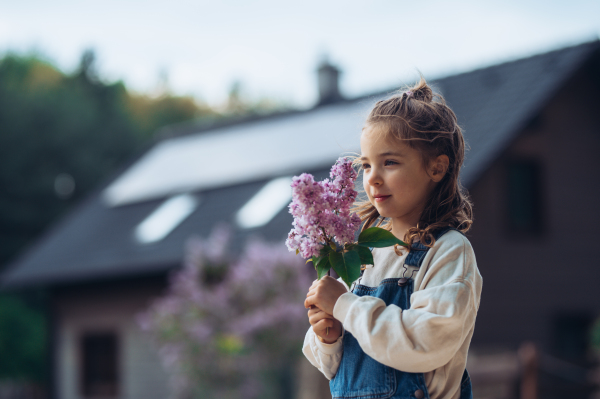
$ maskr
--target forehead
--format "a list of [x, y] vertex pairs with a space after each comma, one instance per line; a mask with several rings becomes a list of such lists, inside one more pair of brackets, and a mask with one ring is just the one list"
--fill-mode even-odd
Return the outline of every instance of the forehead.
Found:
[[371, 139], [386, 139], [389, 135], [389, 131], [388, 127], [381, 123], [376, 123], [374, 124], [369, 124], [365, 126], [362, 131], [361, 138], [365, 137], [369, 137]]
[[361, 151], [364, 156], [367, 153], [395, 152], [406, 153], [412, 150], [414, 151], [409, 145], [402, 140], [394, 137], [388, 132], [385, 126], [377, 125], [368, 126], [363, 129], [360, 140], [361, 144]]

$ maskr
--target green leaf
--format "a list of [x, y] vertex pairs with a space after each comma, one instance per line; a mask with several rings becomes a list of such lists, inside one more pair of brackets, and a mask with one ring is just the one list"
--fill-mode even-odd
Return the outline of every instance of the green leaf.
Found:
[[391, 246], [397, 244], [404, 246], [407, 246], [404, 242], [395, 237], [391, 232], [381, 228], [377, 227], [371, 227], [360, 233], [358, 240], [358, 244], [365, 247], [376, 247], [378, 248]]
[[296, 255], [300, 254], [299, 253], [299, 249], [296, 249]]
[[361, 262], [358, 253], [354, 251], [349, 251], [344, 253], [332, 252], [329, 255], [329, 261], [336, 272], [349, 287], [350, 287], [353, 282], [360, 277]]
[[328, 256], [330, 252], [332, 252], [333, 251], [331, 247], [327, 245], [324, 245], [322, 249], [320, 251], [320, 257]]
[[356, 245], [352, 250], [356, 251], [358, 253], [361, 263], [361, 264], [370, 265], [374, 264], [373, 258], [371, 250], [367, 247], [360, 245]]
[[327, 275], [327, 273], [331, 267], [330, 260], [329, 262], [329, 257], [319, 257], [315, 265], [315, 267], [317, 271], [318, 279], [320, 280], [323, 276]]

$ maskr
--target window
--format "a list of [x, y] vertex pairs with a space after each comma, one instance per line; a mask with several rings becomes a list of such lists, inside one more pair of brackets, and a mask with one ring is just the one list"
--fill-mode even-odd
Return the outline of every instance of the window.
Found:
[[86, 398], [109, 398], [116, 397], [118, 393], [118, 346], [116, 333], [112, 332], [106, 332], [102, 333], [85, 333], [81, 338], [80, 346], [81, 354], [81, 381], [82, 395]]
[[261, 188], [238, 212], [236, 216], [236, 221], [239, 226], [243, 228], [253, 228], [263, 226], [273, 219], [291, 200], [292, 196], [291, 185], [292, 177], [281, 177], [270, 181]]
[[182, 194], [170, 198], [164, 202], [137, 226], [134, 234], [138, 242], [144, 244], [150, 244], [161, 240], [177, 227], [181, 223], [195, 210], [198, 205], [197, 198], [189, 194]]
[[533, 160], [512, 160], [507, 163], [507, 191], [508, 223], [510, 231], [516, 233], [524, 233], [537, 234], [542, 232], [541, 176], [539, 163]]

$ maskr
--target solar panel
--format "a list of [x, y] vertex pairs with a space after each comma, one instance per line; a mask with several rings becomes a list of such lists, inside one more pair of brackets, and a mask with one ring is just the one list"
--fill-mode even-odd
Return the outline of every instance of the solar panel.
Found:
[[337, 104], [282, 118], [272, 118], [246, 123], [208, 132], [165, 140], [159, 143], [108, 187], [103, 193], [103, 198], [109, 206], [116, 206], [159, 198], [169, 195], [231, 185], [249, 181], [293, 174], [315, 167], [331, 164], [342, 154], [359, 152], [360, 131], [372, 101]]

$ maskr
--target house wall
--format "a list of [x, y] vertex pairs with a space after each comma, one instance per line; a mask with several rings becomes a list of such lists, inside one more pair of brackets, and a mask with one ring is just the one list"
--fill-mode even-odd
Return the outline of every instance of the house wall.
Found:
[[120, 380], [120, 386], [118, 398], [123, 399], [163, 399], [168, 398], [168, 375], [162, 367], [154, 346], [136, 325], [135, 315], [146, 308], [152, 299], [159, 295], [164, 288], [164, 281], [146, 281], [141, 279], [132, 282], [86, 286], [57, 290], [53, 299], [54, 306], [55, 344], [55, 397], [62, 399], [78, 399], [83, 397], [81, 391], [81, 359], [80, 340], [83, 333], [90, 332], [116, 331], [118, 335], [118, 365]]
[[[600, 69], [596, 60], [571, 78], [510, 147], [481, 177], [470, 190], [474, 205], [474, 226], [467, 235], [472, 242], [483, 279], [483, 292], [472, 347], [496, 345], [514, 347], [526, 340], [532, 340], [551, 352], [562, 345], [556, 326], [556, 319], [560, 314], [593, 318], [600, 316], [600, 263], [598, 259], [600, 208], [598, 204], [600, 197], [600, 113], [598, 107], [600, 95]], [[542, 228], [540, 234], [516, 234], [510, 231], [507, 224], [507, 208], [506, 161], [517, 156], [537, 159], [541, 167], [541, 200]]]

